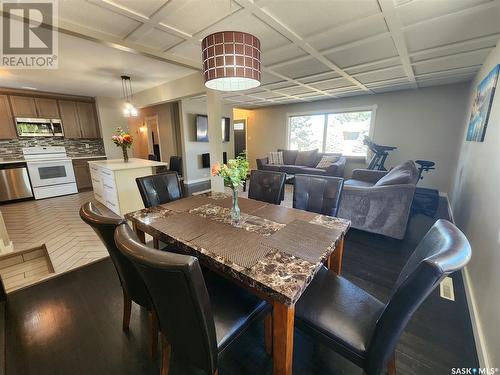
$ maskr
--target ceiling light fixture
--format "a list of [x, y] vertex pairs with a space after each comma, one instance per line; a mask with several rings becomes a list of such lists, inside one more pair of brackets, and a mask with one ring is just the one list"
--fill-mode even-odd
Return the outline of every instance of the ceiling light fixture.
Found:
[[211, 89], [222, 91], [236, 91], [254, 88], [260, 86], [261, 74], [261, 60], [260, 43], [259, 39], [252, 35], [244, 32], [232, 31], [224, 31], [209, 35], [202, 40], [202, 48], [203, 70], [205, 86]]
[[123, 98], [125, 101], [123, 112], [125, 117], [135, 117], [138, 115], [138, 111], [133, 104], [133, 97], [131, 84], [131, 80], [129, 76], [121, 75], [122, 83]]

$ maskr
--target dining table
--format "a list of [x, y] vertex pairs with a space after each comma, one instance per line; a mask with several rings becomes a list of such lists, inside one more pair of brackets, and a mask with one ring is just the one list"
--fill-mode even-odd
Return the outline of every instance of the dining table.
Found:
[[204, 193], [126, 214], [140, 240], [145, 243], [147, 234], [153, 237], [154, 247], [158, 249], [160, 241], [190, 255], [196, 256], [202, 265], [248, 290], [271, 304], [273, 312], [264, 319], [264, 339], [266, 350], [273, 357], [273, 375], [292, 375], [294, 322], [294, 306], [322, 266], [341, 274], [344, 238], [350, 226], [350, 221], [343, 219], [240, 197], [238, 201], [241, 212], [240, 220], [236, 223], [231, 218], [232, 197], [224, 193]]

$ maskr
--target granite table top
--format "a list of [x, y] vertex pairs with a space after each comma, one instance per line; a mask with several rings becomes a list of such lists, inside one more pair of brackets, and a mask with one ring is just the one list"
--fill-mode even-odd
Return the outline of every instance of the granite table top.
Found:
[[[331, 255], [350, 227], [350, 221], [239, 197], [241, 213], [240, 225], [236, 228], [232, 226], [230, 216], [231, 198], [227, 195], [219, 193], [207, 193], [130, 213], [125, 216], [140, 230], [165, 243], [173, 244], [188, 254], [197, 256], [201, 263], [236, 281], [270, 299], [288, 305], [294, 305], [328, 257]], [[265, 249], [263, 256], [246, 258], [242, 261], [235, 261], [240, 254], [231, 253], [232, 248], [226, 253], [213, 250], [209, 245], [210, 240], [224, 248], [225, 243], [233, 244], [237, 251], [244, 251], [246, 243], [249, 248], [255, 249], [255, 242], [261, 242]], [[299, 228], [302, 221], [305, 228], [313, 229], [323, 239], [307, 238], [309, 233], [289, 233], [293, 238], [283, 242], [295, 248], [295, 252], [289, 251], [277, 241], [278, 237], [287, 240], [285, 227]], [[181, 225], [170, 225], [177, 219], [188, 220]], [[214, 231], [224, 232], [222, 238], [214, 238]], [[305, 251], [304, 256], [299, 256], [301, 250]], [[194, 226], [186, 230], [189, 225]]]

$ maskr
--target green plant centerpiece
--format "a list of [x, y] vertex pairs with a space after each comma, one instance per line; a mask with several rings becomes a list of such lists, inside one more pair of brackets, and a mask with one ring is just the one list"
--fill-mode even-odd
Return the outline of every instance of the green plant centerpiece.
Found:
[[238, 205], [238, 190], [239, 188], [247, 178], [249, 167], [248, 161], [244, 155], [240, 155], [233, 159], [229, 160], [226, 164], [221, 165], [217, 163], [213, 165], [211, 170], [212, 176], [218, 176], [223, 177], [224, 185], [232, 189], [233, 195], [233, 203], [231, 211], [231, 220], [232, 224], [238, 226], [241, 218], [240, 209]]

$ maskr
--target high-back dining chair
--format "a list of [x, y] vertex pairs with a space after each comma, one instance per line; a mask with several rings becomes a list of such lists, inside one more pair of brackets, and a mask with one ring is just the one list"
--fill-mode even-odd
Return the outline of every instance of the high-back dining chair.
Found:
[[116, 270], [122, 287], [124, 303], [122, 330], [128, 330], [130, 321], [132, 301], [147, 309], [149, 314], [151, 339], [150, 348], [150, 354], [153, 359], [156, 355], [157, 351], [158, 334], [157, 321], [147, 289], [141, 277], [130, 260], [121, 253], [117, 248], [114, 239], [114, 234], [116, 227], [127, 221], [124, 218], [104, 216], [93, 202], [87, 202], [80, 208], [80, 218], [92, 227], [106, 247]]
[[169, 166], [169, 170], [177, 172], [179, 176], [182, 176], [182, 157], [180, 156], [171, 156], [170, 159]]
[[183, 197], [180, 181], [177, 172], [169, 171], [168, 172], [136, 178], [136, 182], [138, 187], [145, 207], [147, 208], [177, 200]]
[[257, 319], [270, 311], [269, 305], [243, 289], [211, 272], [203, 275], [197, 258], [191, 256], [157, 251], [146, 246], [138, 241], [136, 235], [126, 223], [116, 229], [115, 240], [118, 247], [134, 264], [144, 281], [151, 296], [159, 321], [162, 340], [162, 351], [161, 374], [168, 375], [170, 354], [172, 348], [178, 361], [202, 370], [207, 374], [217, 374], [218, 356], [245, 330]]
[[337, 216], [338, 209], [344, 181], [342, 178], [326, 176], [296, 174], [294, 182], [293, 205], [294, 208], [330, 216]]
[[393, 289], [389, 302], [385, 304], [345, 279], [324, 268], [320, 270], [299, 300], [296, 306], [296, 325], [309, 334], [316, 340], [328, 346], [362, 368], [369, 375], [378, 375], [387, 364], [389, 375], [394, 375], [396, 371], [394, 354], [396, 345], [407, 324], [417, 309], [447, 275], [463, 268], [468, 262], [471, 256], [471, 248], [464, 234], [453, 224], [444, 220], [438, 220], [425, 235], [403, 268]]
[[283, 199], [284, 187], [286, 176], [286, 174], [282, 172], [256, 170], [252, 170], [250, 176], [250, 181], [248, 193], [248, 198], [279, 205]]

